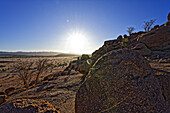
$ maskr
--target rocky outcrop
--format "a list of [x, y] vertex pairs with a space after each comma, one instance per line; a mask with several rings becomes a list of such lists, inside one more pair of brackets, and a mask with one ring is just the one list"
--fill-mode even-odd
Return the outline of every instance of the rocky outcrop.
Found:
[[8, 103], [7, 103], [1, 106], [0, 109], [1, 113], [60, 113], [59, 109], [54, 106], [46, 101], [42, 100], [34, 99], [35, 100], [31, 99], [18, 99], [12, 102]]
[[144, 43], [147, 47], [153, 51], [158, 50], [163, 50], [169, 46], [170, 44], [170, 26], [166, 26], [161, 28], [160, 28], [156, 30], [149, 32], [145, 34], [141, 37], [140, 37], [139, 41], [140, 43]]
[[94, 113], [98, 112], [119, 113], [125, 113], [141, 112], [139, 111], [146, 112], [156, 112], [169, 113], [169, 109], [164, 97], [162, 94], [161, 86], [157, 80], [152, 74], [152, 70], [147, 62], [139, 53], [132, 50], [126, 49], [121, 50], [117, 50], [111, 51], [100, 57], [95, 63], [92, 68], [89, 72], [85, 82], [81, 86], [77, 93], [76, 98], [75, 109], [76, 113]]
[[[155, 25], [152, 29], [151, 31], [147, 32], [140, 31], [136, 33], [133, 33], [129, 36], [125, 35], [124, 38], [120, 35], [121, 36], [118, 36], [116, 40], [113, 40], [105, 41], [103, 46], [99, 48], [99, 49], [92, 53], [92, 59], [93, 63], [92, 64], [99, 58], [103, 55], [110, 51], [119, 49], [123, 48], [127, 48], [134, 49], [134, 48], [138, 49], [137, 51], [143, 55], [154, 59], [157, 58], [154, 56], [161, 56], [158, 58], [166, 58], [170, 57], [170, 55], [166, 53], [170, 52], [170, 22], [168, 18], [168, 22], [164, 25], [158, 26], [160, 25]], [[168, 17], [169, 19], [169, 15], [170, 15], [169, 13]], [[140, 46], [140, 50], [139, 48]]]

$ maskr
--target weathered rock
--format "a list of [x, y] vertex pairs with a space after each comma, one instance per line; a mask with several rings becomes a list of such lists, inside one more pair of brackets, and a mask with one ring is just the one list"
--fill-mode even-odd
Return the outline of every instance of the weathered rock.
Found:
[[89, 60], [90, 60], [88, 55], [82, 55], [81, 60], [75, 60], [71, 62], [70, 62], [69, 66], [62, 72], [67, 72], [67, 74], [70, 74], [71, 73], [71, 69], [72, 70], [78, 71], [83, 74], [87, 74], [89, 70], [90, 66], [87, 62]]
[[123, 38], [122, 35], [120, 35], [117, 37], [117, 41], [122, 41]]
[[170, 50], [165, 50], [167, 51], [152, 51], [152, 54], [150, 58], [153, 59], [158, 59], [163, 58], [161, 59], [166, 59], [170, 58]]
[[125, 33], [123, 36], [124, 38], [128, 38], [128, 37]]
[[85, 60], [89, 59], [89, 55], [85, 54], [84, 53], [81, 57], [81, 60]]
[[57, 109], [59, 108], [57, 108], [48, 102], [47, 101], [35, 99], [36, 100], [30, 99], [18, 99], [14, 101], [3, 105], [0, 108], [0, 112], [3, 113], [59, 113], [61, 112]]
[[120, 49], [121, 47], [120, 43], [119, 43], [117, 44], [116, 44], [105, 46], [104, 45], [94, 52], [92, 54], [92, 64], [94, 64], [98, 58], [99, 58], [103, 55], [110, 51]]
[[159, 25], [155, 25], [152, 29], [151, 27], [151, 31], [159, 28], [160, 26]]
[[83, 74], [87, 74], [89, 71], [90, 65], [86, 62], [88, 61], [86, 61], [82, 62], [79, 66], [79, 67], [78, 71]]
[[141, 43], [137, 43], [139, 44], [135, 44], [137, 45], [133, 48], [132, 49], [138, 52], [143, 56], [151, 56], [151, 50], [147, 48], [145, 44]]
[[154, 28], [154, 29], [158, 29], [159, 27], [159, 25], [155, 25]]
[[153, 51], [158, 50], [163, 50], [163, 48], [168, 47], [166, 46], [170, 45], [170, 26], [165, 26], [167, 27], [163, 27], [153, 31], [149, 32], [145, 34], [141, 37], [140, 36], [139, 42], [144, 43], [149, 49]]
[[155, 70], [154, 72], [154, 76], [157, 78], [162, 90], [162, 93], [165, 99], [168, 103], [170, 106], [170, 86], [169, 88], [170, 84], [170, 73], [159, 70]]
[[138, 53], [132, 50], [123, 49], [123, 50], [112, 51], [104, 55], [97, 60], [93, 66], [92, 70], [89, 73], [86, 79], [87, 79], [81, 86], [76, 95], [76, 99], [75, 108], [76, 113], [95, 113], [104, 111], [108, 113], [125, 113], [141, 112], [139, 111], [146, 112], [159, 112], [168, 113], [168, 106], [162, 94], [160, 85], [155, 77], [151, 73], [151, 69], [147, 61]]
[[6, 95], [8, 95], [12, 92], [15, 92], [13, 91], [17, 89], [13, 87], [11, 87], [5, 90]]
[[147, 32], [139, 31], [139, 32], [130, 34], [130, 38], [129, 36], [130, 40], [131, 38], [135, 38]]
[[170, 26], [170, 21], [169, 21], [165, 23], [165, 26]]
[[104, 42], [104, 46], [108, 46], [114, 44], [116, 40], [108, 40]]
[[169, 12], [167, 19], [169, 22], [170, 20], [170, 14]]

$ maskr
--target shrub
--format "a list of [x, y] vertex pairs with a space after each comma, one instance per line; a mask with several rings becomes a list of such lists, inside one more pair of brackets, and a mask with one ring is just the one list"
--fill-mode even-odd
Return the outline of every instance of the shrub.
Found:
[[32, 67], [34, 63], [29, 61], [19, 61], [15, 63], [12, 67], [20, 79], [24, 82], [24, 85], [27, 89], [32, 78], [33, 74], [35, 71], [36, 70], [32, 70]]

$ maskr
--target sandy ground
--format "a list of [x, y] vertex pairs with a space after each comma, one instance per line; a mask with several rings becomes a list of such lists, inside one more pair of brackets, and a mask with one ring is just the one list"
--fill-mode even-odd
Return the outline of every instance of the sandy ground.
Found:
[[[43, 78], [50, 75], [54, 75], [55, 77], [49, 80], [45, 80], [40, 82], [40, 83], [35, 86], [30, 86], [27, 91], [23, 86], [24, 86], [22, 81], [17, 75], [17, 74], [10, 70], [10, 69], [5, 72], [0, 72], [0, 92], [4, 92], [6, 88], [15, 87], [17, 93], [11, 94], [11, 95], [7, 97], [7, 101], [6, 103], [16, 99], [19, 98], [39, 99], [43, 99], [43, 100], [47, 101], [56, 106], [60, 109], [61, 113], [74, 113], [75, 100], [75, 96], [78, 89], [80, 85], [82, 74], [78, 73], [79, 72], [72, 71], [70, 75], [59, 76], [58, 77], [56, 73], [59, 71], [63, 70], [65, 67], [57, 67], [53, 69], [51, 73], [49, 70], [46, 74], [41, 76], [41, 80], [43, 80]], [[10, 58], [6, 59], [0, 59], [0, 65], [2, 65], [6, 68], [10, 67], [10, 65], [14, 65], [18, 60], [36, 60], [39, 58], [30, 58], [32, 59], [26, 58]], [[49, 58], [47, 59], [55, 60], [58, 62], [62, 63], [65, 62], [69, 63], [70, 61], [76, 59], [74, 58], [69, 57], [65, 58], [60, 58], [56, 57], [58, 58]]]

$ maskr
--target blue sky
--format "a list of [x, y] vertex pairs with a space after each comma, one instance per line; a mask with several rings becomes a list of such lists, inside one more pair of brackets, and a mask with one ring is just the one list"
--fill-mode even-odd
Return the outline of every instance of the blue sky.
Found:
[[[127, 27], [134, 26], [136, 30], [135, 31], [143, 30], [142, 26], [143, 22], [152, 19], [157, 19], [155, 24], [164, 24], [167, 20], [167, 16], [170, 11], [170, 0], [0, 0], [0, 51], [51, 51], [70, 52], [74, 52], [75, 47], [74, 48], [70, 47], [70, 43], [74, 43], [71, 45], [75, 45], [78, 43], [77, 45], [82, 45], [81, 42], [85, 45], [79, 52], [86, 53], [90, 53], [99, 48], [103, 44], [105, 40], [115, 39], [118, 35], [122, 35], [126, 34]], [[84, 36], [86, 40], [75, 41], [69, 42], [68, 38], [70, 34], [74, 34], [74, 32], [79, 32], [79, 34], [85, 34]]]

